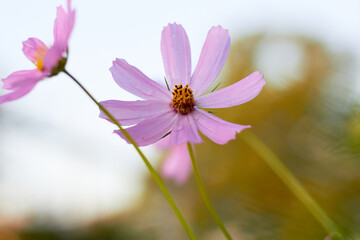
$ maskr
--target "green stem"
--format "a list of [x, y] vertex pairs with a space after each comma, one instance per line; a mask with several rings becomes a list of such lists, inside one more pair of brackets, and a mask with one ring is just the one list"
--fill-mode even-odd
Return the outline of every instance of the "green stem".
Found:
[[253, 133], [248, 130], [240, 134], [240, 135], [245, 142], [250, 145], [257, 154], [261, 156], [268, 165], [278, 176], [282, 181], [304, 205], [310, 212], [314, 217], [326, 230], [329, 234], [334, 233], [340, 234], [338, 228], [334, 222], [329, 218], [325, 212], [311, 196], [301, 184], [274, 153]]
[[149, 171], [161, 190], [163, 194], [175, 213], [177, 217], [187, 233], [190, 239], [197, 239], [180, 211], [175, 203], [166, 187], [158, 173], [153, 168], [148, 160], [139, 148], [134, 140], [120, 124], [105, 107], [102, 106], [85, 88], [82, 84], [78, 81], [68, 72], [64, 69], [64, 73], [68, 75], [92, 100], [101, 110], [102, 112], [106, 114], [113, 123], [118, 127], [128, 140], [134, 147], [144, 162]]
[[187, 143], [187, 145], [192, 164], [195, 178], [203, 200], [211, 215], [211, 216], [216, 224], [220, 229], [224, 235], [228, 240], [232, 239], [230, 235], [226, 229], [224, 225], [217, 214], [208, 197], [203, 183], [200, 176], [194, 156], [193, 149], [190, 143]]

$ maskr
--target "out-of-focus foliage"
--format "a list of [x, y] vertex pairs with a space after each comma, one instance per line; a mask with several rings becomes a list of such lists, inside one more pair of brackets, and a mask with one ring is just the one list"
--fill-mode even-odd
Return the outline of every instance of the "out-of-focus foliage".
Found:
[[[301, 55], [297, 73], [287, 76], [268, 75], [264, 72], [267, 84], [259, 96], [250, 102], [237, 107], [215, 110], [215, 115], [232, 122], [253, 125], [251, 130], [269, 146], [300, 181], [334, 221], [339, 224], [348, 236], [353, 236], [360, 231], [360, 109], [351, 96], [354, 79], [344, 69], [354, 56], [340, 56], [330, 52], [318, 42], [301, 37], [275, 37], [270, 41], [287, 41], [299, 48]], [[236, 139], [223, 146], [214, 144], [210, 141], [196, 146], [196, 159], [210, 198], [221, 218], [235, 239], [251, 240], [256, 239], [289, 239], [293, 240], [314, 239], [325, 239], [326, 232], [264, 162], [242, 139], [240, 133]], [[69, 231], [57, 231], [28, 228], [20, 231], [20, 239], [173, 239], [187, 239], [184, 231], [153, 180], [149, 177], [142, 203], [136, 208], [83, 228]], [[258, 50], [268, 43], [269, 37], [262, 35], [257, 35], [239, 41], [232, 45], [226, 73], [220, 76], [221, 87], [231, 84], [268, 64], [272, 64], [272, 56], [265, 56], [268, 60], [262, 61]], [[197, 235], [202, 239], [222, 239], [222, 235], [213, 222], [200, 197], [195, 181], [192, 177], [185, 185], [181, 186], [168, 182], [171, 192]], [[282, 51], [274, 53], [286, 56]], [[280, 59], [273, 55], [274, 61]]]

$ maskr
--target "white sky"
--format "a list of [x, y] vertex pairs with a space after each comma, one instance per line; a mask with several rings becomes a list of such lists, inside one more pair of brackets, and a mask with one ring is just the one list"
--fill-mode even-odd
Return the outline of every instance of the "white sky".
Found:
[[[113, 126], [107, 122], [98, 118], [98, 109], [66, 76], [62, 74], [42, 82], [27, 96], [20, 100], [2, 105], [0, 109], [0, 223], [2, 218], [25, 216], [35, 213], [40, 213], [58, 220], [71, 214], [75, 223], [128, 207], [129, 201], [134, 201], [141, 190], [144, 174], [147, 170], [133, 149], [117, 136], [112, 134]], [[170, 22], [181, 23], [187, 32], [191, 44], [193, 69], [196, 63], [208, 30], [215, 25], [221, 25], [229, 30], [232, 39], [259, 32], [276, 33], [300, 33], [324, 42], [335, 51], [355, 51], [359, 54], [360, 26], [360, 1], [356, 0], [308, 0], [296, 1], [284, 0], [192, 1], [188, 0], [180, 1], [117, 1], [113, 0], [95, 1], [73, 0], [73, 6], [77, 11], [75, 27], [70, 42], [70, 54], [67, 67], [99, 100], [116, 99], [135, 99], [115, 84], [108, 69], [115, 58], [123, 58], [152, 78], [162, 81], [164, 74], [160, 50], [160, 39], [162, 28]], [[34, 1], [22, 0], [2, 1], [0, 3], [0, 77], [4, 78], [13, 71], [33, 68], [32, 63], [23, 56], [21, 42], [30, 37], [38, 37], [46, 43], [52, 44], [52, 30], [57, 6], [61, 4], [65, 7], [65, 0], [38, 0]], [[156, 163], [157, 156], [153, 149], [147, 147], [146, 152], [152, 162]]]

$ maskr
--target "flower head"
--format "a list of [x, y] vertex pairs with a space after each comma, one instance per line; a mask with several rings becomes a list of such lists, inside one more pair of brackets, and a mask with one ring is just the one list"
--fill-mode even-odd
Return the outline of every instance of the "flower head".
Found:
[[67, 0], [67, 13], [60, 5], [57, 9], [57, 16], [54, 23], [54, 44], [50, 47], [46, 46], [42, 41], [36, 38], [30, 38], [23, 42], [23, 49], [24, 55], [37, 67], [32, 70], [23, 70], [12, 73], [7, 78], [3, 79], [3, 89], [12, 90], [10, 93], [0, 96], [0, 104], [17, 99], [22, 97], [32, 90], [39, 81], [47, 77], [54, 76], [64, 69], [67, 59], [68, 45], [68, 41], [74, 25], [75, 11], [71, 9], [71, 0]]
[[[162, 31], [161, 50], [165, 69], [166, 77], [170, 90], [145, 76], [141, 71], [130, 65], [124, 59], [116, 59], [110, 69], [116, 83], [122, 88], [145, 100], [139, 101], [127, 101], [109, 100], [102, 103], [123, 126], [131, 126], [126, 129], [139, 146], [145, 146], [156, 142], [168, 134], [170, 145], [179, 145], [187, 142], [194, 143], [204, 142], [200, 136], [199, 131], [216, 143], [225, 144], [244, 129], [251, 127], [227, 122], [203, 110], [202, 108], [223, 108], [235, 106], [249, 101], [258, 95], [265, 83], [263, 76], [260, 72], [255, 72], [237, 83], [216, 91], [207, 94], [203, 93], [213, 84], [221, 70], [229, 53], [230, 43], [230, 37], [228, 31], [219, 26], [211, 28], [206, 39], [197, 66], [191, 76], [191, 60], [189, 40], [182, 26], [177, 24], [170, 24]], [[100, 117], [109, 120], [105, 114], [101, 112]], [[119, 130], [114, 132], [127, 139]]]

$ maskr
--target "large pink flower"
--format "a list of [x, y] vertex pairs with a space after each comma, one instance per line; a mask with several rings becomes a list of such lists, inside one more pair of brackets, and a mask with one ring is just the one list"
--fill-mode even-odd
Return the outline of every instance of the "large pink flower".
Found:
[[67, 0], [67, 13], [60, 5], [57, 9], [57, 17], [54, 24], [54, 44], [49, 48], [40, 40], [36, 38], [30, 38], [23, 42], [23, 52], [28, 59], [35, 64], [36, 68], [32, 70], [23, 70], [12, 73], [7, 78], [3, 79], [3, 89], [12, 90], [10, 93], [0, 96], [0, 104], [17, 99], [22, 97], [32, 90], [37, 83], [44, 78], [56, 75], [62, 70], [63, 70], [67, 59], [68, 41], [74, 25], [75, 11], [71, 9], [71, 0]]
[[[116, 59], [110, 69], [114, 79], [120, 87], [145, 100], [139, 101], [125, 101], [111, 100], [101, 102], [123, 126], [131, 126], [126, 129], [140, 147], [154, 143], [170, 132], [169, 137], [170, 144], [175, 145], [187, 142], [194, 143], [199, 143], [203, 142], [199, 134], [199, 130], [206, 136], [216, 143], [225, 144], [244, 129], [251, 127], [227, 122], [209, 113], [201, 108], [223, 108], [235, 106], [249, 101], [258, 95], [265, 83], [263, 76], [260, 72], [255, 72], [238, 82], [222, 89], [202, 95], [214, 82], [221, 70], [229, 53], [230, 39], [228, 31], [219, 26], [210, 28], [197, 65], [191, 76], [191, 60], [189, 40], [182, 26], [177, 24], [170, 24], [162, 31], [161, 48], [166, 77], [171, 91], [145, 76], [141, 71], [130, 65], [124, 59]], [[109, 120], [105, 114], [100, 113], [100, 117]], [[120, 131], [116, 130], [117, 134], [126, 139]]]

